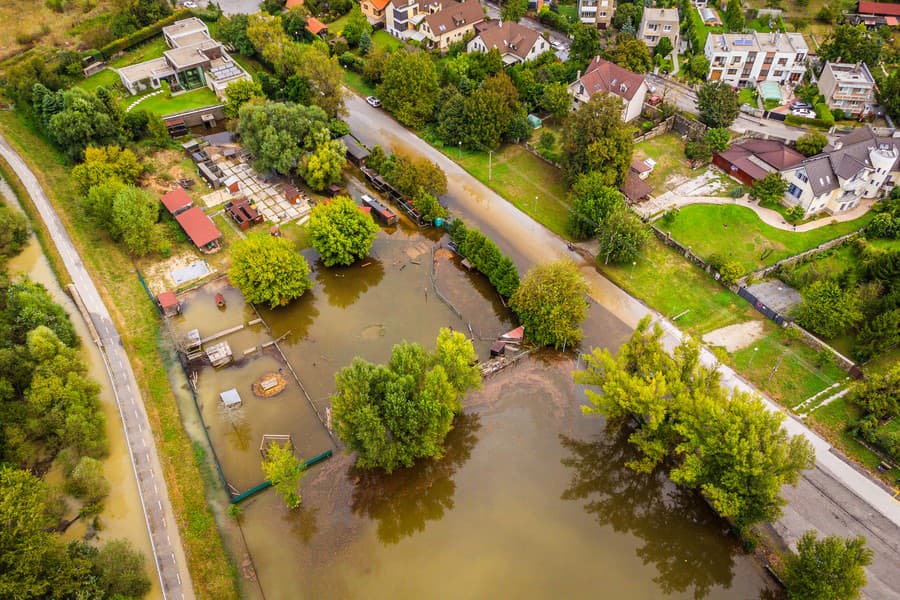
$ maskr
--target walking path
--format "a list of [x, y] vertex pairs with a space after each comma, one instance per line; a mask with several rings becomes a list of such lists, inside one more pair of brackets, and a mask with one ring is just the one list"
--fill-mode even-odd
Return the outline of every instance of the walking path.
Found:
[[164, 598], [179, 599], [194, 597], [192, 585], [154, 440], [137, 383], [119, 334], [107, 309], [68, 233], [37, 179], [20, 155], [10, 146], [4, 137], [0, 134], [0, 155], [6, 160], [22, 182], [35, 205], [63, 261], [65, 267], [99, 337], [93, 341], [98, 345], [112, 384], [132, 462]]
[[[782, 494], [788, 502], [784, 517], [774, 524], [776, 530], [789, 543], [794, 544], [807, 529], [815, 529], [823, 533], [847, 536], [865, 535], [875, 555], [873, 563], [868, 569], [869, 581], [864, 591], [871, 598], [900, 598], [900, 569], [896, 568], [900, 545], [900, 505], [887, 490], [843, 460], [827, 441], [795, 419], [764, 395], [769, 410], [780, 411], [786, 415], [784, 426], [788, 433], [805, 436], [816, 450], [816, 467], [805, 472], [796, 487], [786, 486]], [[496, 242], [503, 251], [512, 257], [521, 271], [535, 264], [571, 255], [565, 241], [531, 219], [466, 172], [457, 164], [397, 123], [381, 111], [370, 107], [360, 98], [348, 92], [345, 99], [349, 111], [348, 122], [353, 132], [367, 145], [381, 144], [387, 150], [415, 153], [438, 164], [447, 175], [449, 191], [443, 198], [451, 209]], [[623, 291], [597, 272], [593, 265], [586, 263], [582, 269], [590, 287], [590, 296], [604, 309], [632, 328], [648, 313], [664, 328], [666, 344], [671, 348], [680, 343], [684, 334], [660, 315]], [[705, 364], [718, 365], [726, 388], [760, 393], [729, 368], [718, 364], [713, 354], [704, 348], [702, 358]], [[604, 327], [617, 326], [613, 323], [603, 323]]]
[[747, 195], [737, 198], [713, 196], [700, 196], [682, 195], [669, 190], [658, 197], [635, 206], [634, 210], [643, 217], [647, 218], [673, 208], [678, 208], [694, 204], [739, 205], [753, 210], [762, 221], [772, 227], [787, 231], [805, 232], [827, 226], [835, 222], [845, 222], [854, 220], [866, 214], [875, 202], [875, 199], [862, 199], [856, 207], [848, 211], [824, 217], [795, 226], [787, 222], [782, 214], [775, 210], [762, 207]]

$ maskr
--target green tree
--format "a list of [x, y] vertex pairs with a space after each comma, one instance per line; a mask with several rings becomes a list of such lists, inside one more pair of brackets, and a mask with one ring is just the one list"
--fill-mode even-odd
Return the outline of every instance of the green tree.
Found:
[[123, 149], [116, 146], [97, 147], [89, 146], [84, 150], [84, 161], [72, 168], [71, 175], [75, 181], [80, 193], [85, 194], [93, 187], [108, 182], [112, 179], [128, 184], [135, 184], [142, 172], [142, 168], [133, 152], [128, 149]]
[[313, 191], [320, 191], [341, 180], [341, 174], [346, 162], [346, 147], [340, 139], [330, 140], [327, 133], [322, 132], [317, 143], [315, 150], [305, 157], [303, 163], [303, 178]]
[[583, 71], [599, 53], [601, 48], [600, 41], [599, 32], [597, 28], [591, 25], [586, 25], [580, 24], [575, 26], [573, 33], [573, 37], [569, 51], [569, 63], [572, 68]]
[[249, 81], [245, 79], [241, 79], [228, 84], [225, 90], [226, 101], [224, 111], [227, 118], [238, 118], [240, 107], [255, 98], [265, 98], [261, 85], [256, 81]]
[[829, 339], [835, 338], [860, 321], [861, 315], [858, 305], [858, 297], [855, 289], [845, 289], [835, 281], [828, 279], [818, 279], [802, 292], [803, 300], [797, 311], [798, 322], [805, 328], [817, 334]]
[[614, 46], [606, 51], [604, 54], [607, 59], [628, 70], [637, 73], [646, 73], [652, 70], [653, 66], [653, 61], [649, 49], [643, 41], [636, 39], [630, 35], [619, 35]]
[[142, 189], [134, 186], [126, 186], [117, 193], [113, 200], [110, 218], [110, 233], [115, 240], [123, 242], [130, 253], [139, 256], [145, 255], [156, 249], [159, 238], [158, 231], [155, 226], [158, 218], [159, 204], [158, 200]]
[[723, 152], [729, 148], [731, 137], [730, 133], [727, 129], [721, 128], [709, 128], [704, 136], [705, 142], [713, 152]]
[[573, 183], [580, 174], [592, 171], [602, 174], [604, 185], [617, 187], [623, 183], [629, 169], [633, 148], [632, 128], [622, 121], [623, 104], [620, 98], [612, 94], [594, 94], [590, 100], [569, 116], [564, 125], [561, 162], [566, 178]]
[[779, 172], [771, 172], [761, 179], [755, 182], [751, 189], [751, 195], [763, 202], [777, 203], [781, 202], [788, 187], [787, 181], [783, 178]]
[[254, 45], [247, 35], [248, 20], [248, 16], [244, 14], [239, 14], [229, 17], [224, 15], [220, 16], [216, 24], [216, 38], [232, 46], [241, 54], [245, 56], [252, 56], [255, 51]]
[[301, 497], [298, 491], [298, 487], [301, 479], [305, 474], [301, 461], [294, 455], [292, 445], [281, 446], [272, 442], [267, 449], [266, 455], [262, 463], [262, 469], [267, 479], [272, 482], [273, 488], [289, 509], [299, 508], [301, 501]]
[[101, 461], [84, 455], [80, 459], [67, 480], [67, 491], [75, 497], [84, 499], [87, 505], [100, 503], [109, 493], [111, 487], [103, 474], [103, 465]]
[[347, 266], [368, 255], [379, 229], [370, 216], [360, 210], [354, 201], [346, 196], [338, 196], [328, 203], [318, 205], [313, 209], [307, 229], [312, 245], [319, 254], [326, 267], [337, 265]]
[[151, 583], [144, 570], [144, 557], [142, 553], [134, 548], [127, 539], [118, 539], [106, 543], [95, 556], [93, 563], [93, 569], [96, 573], [101, 587], [110, 598], [140, 598], [147, 594], [151, 587]]
[[60, 342], [69, 347], [77, 347], [78, 338], [68, 315], [60, 305], [54, 302], [48, 291], [41, 283], [33, 282], [26, 277], [11, 283], [4, 291], [4, 297], [0, 302], [3, 307], [3, 317], [0, 321], [2, 328], [0, 339], [11, 345], [20, 345], [25, 343], [28, 333], [40, 326], [48, 327]]
[[518, 98], [518, 92], [511, 80], [506, 74], [502, 72], [489, 78], [465, 100], [464, 109], [465, 136], [464, 141], [468, 146], [478, 149], [496, 149], [504, 137], [508, 137], [508, 133], [516, 115], [522, 111]]
[[384, 67], [382, 83], [378, 87], [378, 93], [385, 108], [393, 114], [401, 123], [413, 127], [419, 127], [432, 117], [440, 89], [437, 72], [430, 56], [423, 52], [412, 53], [405, 50], [400, 50], [391, 54]]
[[463, 333], [446, 328], [441, 328], [436, 341], [436, 349], [433, 360], [435, 364], [443, 367], [448, 381], [459, 397], [468, 392], [481, 387], [481, 374], [477, 365], [478, 359], [471, 341], [465, 337]]
[[586, 316], [587, 306], [585, 299], [588, 289], [587, 284], [574, 263], [568, 260], [562, 260], [536, 266], [528, 272], [510, 301], [510, 305], [516, 313], [525, 329], [526, 337], [535, 344], [559, 349], [571, 346], [576, 348], [581, 339], [582, 333], [580, 326]]
[[447, 217], [447, 210], [441, 205], [436, 197], [420, 188], [419, 192], [414, 197], [412, 202], [420, 214], [424, 221], [431, 222], [438, 218], [442, 219]]
[[879, 104], [881, 104], [892, 118], [896, 119], [900, 118], [900, 69], [895, 68], [890, 70], [887, 76], [881, 82], [877, 89], [877, 95]]
[[812, 156], [820, 153], [824, 147], [828, 144], [828, 139], [823, 133], [816, 131], [809, 131], [796, 140], [796, 150], [807, 156]]
[[643, 3], [623, 3], [616, 6], [612, 21], [612, 26], [619, 31], [629, 33], [634, 35], [642, 19], [643, 7]]
[[73, 160], [80, 160], [86, 147], [118, 145], [125, 137], [121, 127], [122, 112], [116, 103], [104, 103], [98, 94], [89, 92], [76, 87], [68, 90], [56, 92], [58, 111], [44, 113], [44, 126], [50, 139]]
[[654, 56], [660, 57], [664, 59], [669, 56], [674, 48], [670, 38], [666, 37], [661, 37], [658, 42], [654, 50]]
[[636, 260], [639, 256], [650, 235], [648, 229], [632, 211], [620, 206], [617, 210], [613, 210], [599, 225], [596, 234], [599, 243], [597, 261], [603, 260], [603, 264], [627, 264]]
[[710, 64], [708, 59], [701, 52], [691, 57], [687, 62], [688, 69], [695, 79], [701, 79], [701, 80], [707, 76], [710, 70]]
[[248, 302], [256, 304], [267, 304], [272, 308], [287, 305], [313, 287], [309, 275], [309, 266], [305, 259], [296, 250], [290, 240], [270, 236], [262, 233], [254, 233], [235, 243], [232, 248], [232, 265], [228, 273], [229, 281], [239, 289]]
[[624, 201], [621, 194], [617, 189], [604, 185], [605, 176], [596, 172], [590, 172], [579, 175], [571, 189], [570, 196], [571, 209], [569, 214], [568, 231], [576, 239], [589, 239], [595, 235], [599, 226], [611, 213], [624, 207]]
[[568, 113], [571, 105], [571, 96], [569, 95], [567, 86], [563, 83], [551, 83], [544, 86], [541, 98], [541, 107], [552, 115], [556, 121], [562, 122], [565, 117]]
[[303, 46], [296, 67], [296, 73], [308, 82], [311, 91], [310, 98], [311, 104], [322, 109], [328, 117], [334, 118], [346, 113], [343, 97], [343, 79], [344, 71], [339, 65], [337, 56], [329, 57], [326, 45], [325, 50], [313, 45]]
[[726, 83], [720, 81], [706, 83], [700, 87], [697, 93], [697, 104], [701, 122], [712, 128], [728, 128], [738, 116], [740, 106], [737, 91]]
[[394, 155], [385, 163], [391, 163], [388, 169], [379, 171], [388, 178], [392, 185], [406, 197], [414, 197], [420, 189], [435, 196], [439, 196], [447, 192], [447, 182], [445, 173], [435, 164], [425, 158], [411, 159], [401, 156]]
[[256, 157], [253, 167], [259, 171], [275, 170], [280, 173], [287, 173], [298, 164], [304, 152], [314, 148], [318, 134], [328, 129], [328, 118], [324, 111], [318, 107], [297, 105], [288, 103], [265, 102], [244, 104], [239, 111], [240, 118], [237, 131], [245, 148]]
[[816, 531], [806, 531], [798, 542], [796, 553], [790, 553], [785, 562], [785, 580], [788, 596], [792, 600], [851, 600], [859, 597], [860, 591], [866, 582], [866, 577], [864, 567], [872, 563], [873, 552], [868, 548], [864, 537], [849, 539], [833, 536], [817, 539]]
[[360, 45], [360, 40], [364, 34], [371, 35], [373, 29], [366, 16], [363, 14], [358, 5], [357, 5], [349, 12], [341, 34], [352, 48]]
[[871, 35], [863, 24], [856, 26], [843, 24], [833, 27], [823, 43], [819, 47], [818, 53], [821, 60], [848, 63], [864, 62], [868, 65], [878, 65], [883, 42], [879, 36]]
[[724, 17], [724, 21], [729, 31], [735, 32], [739, 32], [744, 29], [745, 19], [740, 0], [728, 0]]
[[29, 233], [28, 224], [26, 218], [21, 212], [11, 209], [5, 205], [0, 204], [0, 268], [3, 263], [3, 258], [8, 258], [18, 254], [27, 242]]
[[501, 20], [506, 21], [519, 22], [525, 15], [528, 8], [528, 0], [506, 0], [502, 3], [501, 10]]
[[864, 381], [856, 382], [848, 395], [848, 401], [860, 407], [868, 414], [873, 414], [877, 419], [885, 421], [900, 416], [900, 363], [893, 365], [887, 372], [869, 374]]

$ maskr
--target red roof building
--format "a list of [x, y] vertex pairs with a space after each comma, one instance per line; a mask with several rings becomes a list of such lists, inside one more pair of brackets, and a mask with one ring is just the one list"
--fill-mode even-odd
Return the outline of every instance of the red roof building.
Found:
[[876, 15], [883, 16], [900, 17], [900, 4], [892, 3], [887, 3], [868, 1], [860, 1], [858, 4], [858, 10], [859, 14], [867, 15]]
[[177, 187], [177, 188], [169, 192], [162, 197], [161, 201], [170, 214], [176, 215], [190, 208], [192, 204], [192, 199], [182, 187]]
[[180, 307], [176, 295], [171, 291], [164, 291], [157, 296], [157, 300], [160, 308], [164, 316], [172, 316], [180, 312]]
[[198, 248], [210, 250], [218, 247], [218, 240], [223, 236], [209, 217], [200, 208], [195, 206], [179, 214], [175, 217], [179, 224], [191, 240]]
[[304, 6], [304, 0], [288, 0], [285, 4], [285, 9], [290, 10], [294, 8], [298, 8]]
[[778, 172], [795, 166], [806, 159], [802, 154], [780, 142], [774, 140], [750, 139], [741, 143], [732, 145], [729, 149], [713, 156], [713, 163], [728, 174], [749, 186], [762, 179], [770, 172]]
[[306, 27], [307, 30], [314, 35], [319, 35], [327, 31], [327, 25], [326, 25], [314, 17], [309, 17]]

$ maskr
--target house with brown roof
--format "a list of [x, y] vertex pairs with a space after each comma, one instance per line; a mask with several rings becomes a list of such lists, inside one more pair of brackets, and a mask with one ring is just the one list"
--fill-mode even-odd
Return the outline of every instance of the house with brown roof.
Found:
[[440, 11], [426, 15], [418, 29], [424, 34], [426, 43], [429, 48], [438, 49], [442, 52], [448, 50], [451, 44], [462, 41], [469, 33], [473, 33], [476, 25], [485, 20], [484, 10], [478, 0], [467, 0], [463, 2], [447, 2]]
[[779, 172], [792, 167], [805, 160], [804, 155], [778, 141], [758, 139], [750, 139], [743, 142], [733, 144], [728, 150], [717, 153], [713, 156], [713, 163], [727, 173], [747, 186], [751, 186], [771, 172]]
[[520, 63], [536, 58], [541, 54], [552, 49], [549, 44], [537, 31], [512, 21], [505, 22], [494, 20], [488, 20], [476, 26], [476, 35], [467, 45], [467, 52], [475, 52], [486, 53], [495, 48], [500, 52], [504, 65]]
[[374, 26], [385, 23], [386, 15], [386, 10], [390, 0], [362, 0], [360, 3], [361, 10], [371, 24]]
[[445, 5], [457, 5], [456, 0], [389, 0], [385, 10], [385, 30], [395, 37], [408, 40], [424, 41], [426, 35], [418, 29], [427, 15], [436, 13], [444, 9]]
[[577, 79], [567, 87], [572, 99], [572, 109], [576, 110], [585, 103], [596, 93], [607, 93], [615, 95], [622, 99], [624, 103], [622, 117], [625, 122], [629, 122], [639, 116], [647, 93], [647, 86], [643, 75], [636, 74], [613, 63], [597, 56], [591, 62], [583, 74], [579, 73]]

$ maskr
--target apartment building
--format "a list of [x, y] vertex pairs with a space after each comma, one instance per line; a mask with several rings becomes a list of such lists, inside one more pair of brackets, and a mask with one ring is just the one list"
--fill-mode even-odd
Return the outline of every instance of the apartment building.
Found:
[[848, 64], [827, 62], [818, 80], [818, 87], [830, 109], [838, 109], [855, 117], [865, 116], [871, 112], [873, 106], [876, 102], [876, 83], [870, 71], [865, 63]]
[[592, 24], [601, 29], [607, 29], [610, 25], [612, 17], [615, 11], [615, 0], [578, 0], [578, 15], [581, 22], [585, 24]]
[[774, 81], [779, 83], [800, 82], [805, 72], [809, 49], [802, 35], [798, 33], [760, 33], [752, 31], [747, 33], [708, 34], [704, 52], [710, 63], [709, 81], [722, 81], [736, 87], [751, 87], [762, 81]]
[[385, 29], [389, 34], [402, 39], [424, 39], [424, 34], [416, 35], [418, 28], [428, 14], [433, 14], [442, 10], [445, 5], [458, 4], [453, 0], [390, 0], [384, 9]]
[[673, 8], [645, 8], [638, 31], [638, 39], [642, 40], [648, 47], [652, 48], [656, 47], [662, 37], [666, 37], [670, 39], [673, 48], [677, 50], [679, 42], [679, 18], [677, 9]]

